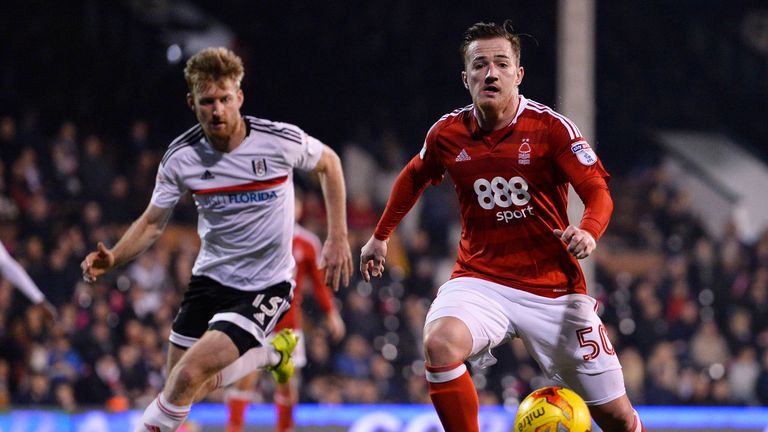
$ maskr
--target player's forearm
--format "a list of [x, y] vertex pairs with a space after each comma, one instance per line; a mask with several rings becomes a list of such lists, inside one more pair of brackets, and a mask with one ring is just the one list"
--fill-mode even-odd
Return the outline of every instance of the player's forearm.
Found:
[[607, 185], [603, 179], [589, 179], [574, 188], [584, 203], [585, 209], [580, 226], [580, 228], [590, 233], [597, 242], [607, 228], [613, 209], [613, 202], [608, 189]]
[[428, 178], [418, 174], [415, 162], [411, 161], [401, 172], [398, 176], [394, 184], [385, 209], [377, 225], [374, 235], [376, 239], [384, 241], [390, 237], [395, 228], [410, 210], [423, 192], [429, 182]]
[[170, 211], [166, 214], [162, 213], [158, 214], [157, 210], [153, 210], [150, 206], [141, 217], [134, 222], [111, 250], [115, 259], [115, 266], [120, 266], [132, 260], [151, 246], [159, 237], [162, 233], [170, 216]]
[[324, 165], [324, 169], [318, 172], [328, 218], [328, 238], [339, 239], [345, 239], [348, 233], [346, 213], [346, 192], [343, 174], [340, 160], [334, 151], [329, 151], [324, 157], [328, 159]]

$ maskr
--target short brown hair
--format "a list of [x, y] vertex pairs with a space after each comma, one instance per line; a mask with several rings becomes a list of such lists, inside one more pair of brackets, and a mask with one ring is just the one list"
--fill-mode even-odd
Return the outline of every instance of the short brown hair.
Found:
[[512, 47], [513, 52], [516, 56], [519, 64], [521, 55], [521, 44], [519, 35], [515, 33], [510, 20], [505, 20], [503, 24], [499, 25], [493, 22], [489, 23], [479, 22], [472, 25], [464, 32], [460, 48], [460, 52], [462, 56], [462, 61], [465, 61], [469, 44], [475, 40], [484, 39], [503, 38], [508, 40]]
[[197, 90], [203, 90], [207, 84], [223, 79], [232, 79], [239, 89], [244, 73], [244, 69], [242, 61], [240, 57], [230, 50], [222, 47], [207, 48], [197, 53], [187, 61], [184, 73], [190, 92]]

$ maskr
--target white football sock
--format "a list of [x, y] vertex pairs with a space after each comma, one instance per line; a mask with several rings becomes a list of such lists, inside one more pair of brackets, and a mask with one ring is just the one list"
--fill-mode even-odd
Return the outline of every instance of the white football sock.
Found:
[[281, 359], [281, 354], [277, 352], [271, 344], [264, 347], [256, 347], [249, 350], [239, 358], [219, 372], [217, 378], [219, 381], [217, 387], [225, 387], [237, 381], [241, 378], [258, 369], [278, 364]]
[[177, 406], [172, 404], [167, 401], [162, 392], [158, 397], [153, 400], [145, 410], [135, 432], [175, 432], [187, 417], [189, 413], [191, 405], [183, 406]]

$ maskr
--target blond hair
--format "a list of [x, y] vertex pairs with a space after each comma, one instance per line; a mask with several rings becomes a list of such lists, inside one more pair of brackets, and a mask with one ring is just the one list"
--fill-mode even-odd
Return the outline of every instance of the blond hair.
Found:
[[244, 75], [244, 69], [242, 61], [240, 57], [230, 50], [222, 47], [213, 47], [207, 48], [197, 53], [187, 61], [184, 73], [190, 92], [201, 91], [205, 89], [210, 83], [218, 81], [222, 79], [232, 79], [239, 89]]

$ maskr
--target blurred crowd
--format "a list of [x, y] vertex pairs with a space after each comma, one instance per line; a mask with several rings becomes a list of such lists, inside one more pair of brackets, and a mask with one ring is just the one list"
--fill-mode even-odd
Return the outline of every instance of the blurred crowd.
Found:
[[[112, 246], [133, 219], [141, 213], [150, 199], [158, 164], [167, 143], [157, 142], [148, 122], [136, 119], [124, 133], [111, 136], [80, 130], [75, 123], [64, 121], [48, 134], [31, 111], [17, 117], [0, 117], [0, 239], [59, 311], [58, 319], [52, 323], [17, 290], [0, 277], [0, 409], [19, 406], [46, 406], [68, 411], [97, 407], [115, 411], [144, 406], [156, 396], [164, 382], [165, 351], [171, 323], [189, 279], [197, 249], [195, 205], [188, 196], [177, 206], [172, 222], [161, 239], [136, 260], [93, 285], [82, 282], [79, 262], [100, 240]], [[675, 189], [660, 165], [640, 167], [611, 181], [616, 211], [594, 259], [596, 283], [590, 288], [622, 363], [628, 392], [634, 403], [642, 405], [767, 405], [768, 395], [768, 231], [755, 244], [743, 244], [731, 229], [724, 238], [712, 238], [689, 209], [686, 193]], [[335, 345], [321, 325], [322, 315], [307, 291], [305, 328], [308, 364], [303, 370], [302, 403], [429, 403], [421, 347], [422, 326], [431, 300], [440, 284], [450, 276], [460, 226], [451, 184], [447, 181], [429, 189], [392, 238], [385, 276], [368, 285], [356, 273], [349, 287], [338, 292], [336, 302], [349, 331], [345, 339]], [[411, 156], [395, 130], [372, 131], [362, 127], [348, 142], [334, 145], [343, 158], [348, 187], [350, 240], [354, 256], [371, 233], [395, 176]], [[498, 365], [472, 373], [483, 404], [516, 405], [529, 391], [548, 383], [518, 340], [497, 348]], [[306, 192], [302, 224], [323, 238], [326, 221], [316, 181], [308, 176], [297, 179]], [[265, 403], [271, 401], [272, 383], [267, 377], [259, 383], [258, 392]], [[214, 392], [208, 400], [221, 401], [221, 392]]]

